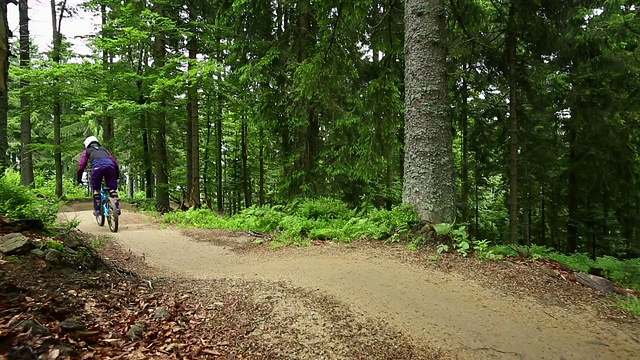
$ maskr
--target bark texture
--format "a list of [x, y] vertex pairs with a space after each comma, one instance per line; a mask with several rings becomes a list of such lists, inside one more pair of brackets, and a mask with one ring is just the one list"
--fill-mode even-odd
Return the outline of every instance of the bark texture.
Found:
[[447, 81], [445, 65], [446, 55], [445, 34], [445, 10], [443, 0], [406, 0], [405, 5], [405, 147], [403, 202], [414, 205], [421, 219], [433, 223], [453, 222], [455, 216], [455, 193], [451, 122], [447, 104]]
[[9, 51], [9, 31], [7, 17], [7, 2], [3, 0], [0, 4], [0, 176], [4, 175], [4, 170], [9, 166], [8, 149], [8, 89], [7, 85], [10, 49]]
[[[159, 212], [166, 212], [170, 210], [169, 190], [168, 186], [169, 180], [167, 168], [168, 160], [166, 134], [166, 100], [164, 94], [161, 94], [159, 100], [160, 104], [160, 108], [156, 114], [156, 134], [155, 138], [156, 162], [156, 205]], [[160, 33], [155, 35], [154, 46], [154, 66], [157, 71], [162, 71], [165, 65], [166, 57], [166, 39], [165, 34]], [[165, 17], [164, 5], [159, 5], [157, 9], [157, 12], [160, 17]]]
[[[26, 186], [30, 186], [34, 184], [33, 158], [31, 150], [31, 129], [32, 131], [30, 108], [29, 110], [30, 102], [29, 98], [26, 94], [21, 94], [20, 101], [20, 105], [22, 113], [21, 118], [21, 146], [20, 161], [21, 185]], [[19, 0], [19, 22], [20, 28], [19, 32], [20, 36], [19, 40], [20, 48], [20, 67], [26, 69], [30, 67], [30, 49], [29, 28], [28, 5], [28, 0]], [[24, 87], [28, 85], [27, 81], [21, 80], [20, 86]]]
[[510, 137], [509, 158], [509, 181], [510, 185], [509, 200], [509, 223], [510, 243], [514, 244], [518, 244], [518, 218], [519, 214], [518, 199], [518, 135], [517, 96], [517, 60], [516, 55], [517, 45], [516, 12], [515, 5], [512, 3], [510, 7], [507, 40], [507, 57], [509, 72], [510, 103], [509, 104], [509, 133]]

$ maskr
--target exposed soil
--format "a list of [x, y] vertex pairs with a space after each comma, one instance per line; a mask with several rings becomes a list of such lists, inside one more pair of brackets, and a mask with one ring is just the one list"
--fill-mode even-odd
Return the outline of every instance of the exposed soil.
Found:
[[[119, 233], [112, 235], [118, 245], [141, 258], [154, 272], [147, 275], [176, 291], [187, 294], [206, 310], [225, 296], [235, 297], [258, 310], [247, 311], [247, 319], [262, 318], [250, 331], [252, 341], [234, 349], [232, 353], [245, 355], [270, 353], [272, 358], [325, 359], [398, 359], [402, 358], [519, 359], [636, 359], [640, 351], [640, 331], [637, 320], [604, 306], [610, 299], [556, 275], [549, 269], [530, 263], [490, 262], [444, 256], [437, 261], [429, 261], [430, 252], [410, 252], [399, 246], [364, 242], [348, 245], [330, 243], [304, 248], [292, 247], [273, 249], [266, 243], [257, 245], [249, 234], [238, 232], [176, 229], [155, 224], [152, 218], [132, 212], [123, 212]], [[86, 204], [75, 204], [63, 215], [81, 220], [80, 230], [97, 235], [109, 234], [108, 229], [97, 226]]]

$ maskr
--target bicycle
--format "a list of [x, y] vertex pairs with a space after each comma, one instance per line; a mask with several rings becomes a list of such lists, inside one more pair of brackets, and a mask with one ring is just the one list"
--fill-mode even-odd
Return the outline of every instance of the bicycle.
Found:
[[96, 221], [99, 226], [104, 226], [105, 220], [107, 220], [110, 231], [114, 233], [118, 231], [118, 221], [119, 215], [117, 211], [116, 204], [116, 199], [111, 197], [106, 189], [102, 183], [100, 194], [101, 195], [100, 206], [100, 214], [96, 216]]

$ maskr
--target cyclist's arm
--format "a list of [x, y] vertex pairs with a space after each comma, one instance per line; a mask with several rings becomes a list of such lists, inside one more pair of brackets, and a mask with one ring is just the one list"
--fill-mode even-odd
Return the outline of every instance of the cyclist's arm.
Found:
[[88, 153], [85, 149], [82, 154], [80, 158], [77, 173], [77, 182], [80, 183], [82, 182], [82, 174], [84, 171], [87, 165], [89, 157]]

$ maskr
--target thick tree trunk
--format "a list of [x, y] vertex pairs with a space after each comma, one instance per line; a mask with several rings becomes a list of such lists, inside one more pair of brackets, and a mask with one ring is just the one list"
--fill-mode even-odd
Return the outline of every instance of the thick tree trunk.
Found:
[[[31, 149], [31, 135], [32, 127], [31, 123], [30, 102], [28, 95], [21, 93], [20, 104], [22, 113], [21, 118], [21, 152], [20, 160], [21, 182], [22, 186], [34, 186], [34, 178], [33, 157]], [[20, 66], [23, 70], [30, 68], [30, 47], [29, 28], [28, 5], [28, 0], [19, 0], [19, 15], [20, 37], [19, 41], [20, 47]], [[27, 81], [21, 80], [20, 86], [24, 87], [28, 85]]]
[[9, 57], [10, 53], [9, 44], [9, 32], [7, 16], [7, 1], [1, 1], [0, 4], [0, 176], [3, 176], [5, 170], [9, 165], [8, 148], [8, 98], [9, 94], [7, 85], [8, 79]]
[[515, 24], [516, 9], [513, 2], [510, 7], [507, 33], [507, 57], [509, 73], [508, 78], [510, 91], [509, 106], [510, 117], [509, 126], [510, 143], [509, 152], [509, 183], [510, 187], [509, 196], [509, 225], [510, 243], [514, 244], [518, 244], [518, 219], [519, 215], [518, 202], [518, 165], [517, 161], [518, 157], [518, 128], [517, 105], [517, 65], [516, 61], [517, 35]]
[[445, 35], [445, 9], [443, 0], [406, 0], [405, 6], [405, 152], [403, 198], [404, 202], [415, 206], [418, 214], [422, 220], [435, 224], [440, 223], [452, 223], [455, 218], [455, 190], [451, 124], [447, 102], [446, 52]]
[[[156, 206], [158, 211], [162, 213], [166, 212], [170, 210], [170, 206], [168, 182], [169, 181], [167, 167], [168, 161], [166, 135], [166, 100], [164, 94], [160, 94], [158, 100], [160, 104], [160, 108], [156, 114], [156, 134], [155, 138], [156, 162]], [[162, 71], [166, 60], [165, 35], [161, 33], [155, 35], [154, 46], [154, 66], [158, 72]], [[164, 17], [165, 15], [163, 6], [159, 4], [157, 12], [160, 17]]]

